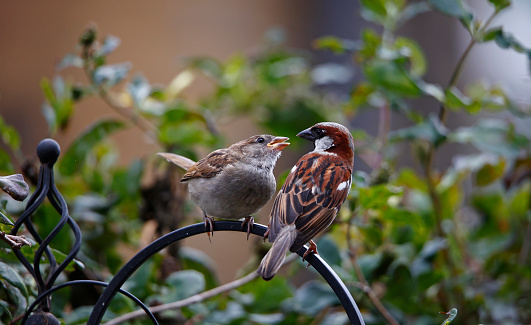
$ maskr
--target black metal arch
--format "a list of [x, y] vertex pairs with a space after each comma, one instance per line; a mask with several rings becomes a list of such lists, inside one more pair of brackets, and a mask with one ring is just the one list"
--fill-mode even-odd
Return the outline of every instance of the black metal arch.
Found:
[[[171, 244], [188, 237], [200, 234], [205, 233], [205, 224], [199, 223], [178, 229], [156, 240], [144, 248], [125, 264], [113, 278], [98, 300], [88, 320], [88, 325], [98, 325], [101, 321], [105, 312], [113, 298], [125, 282], [145, 261], [164, 248]], [[338, 276], [326, 262], [317, 255], [312, 253], [307, 256], [306, 260], [319, 272], [332, 288], [343, 306], [349, 318], [351, 324], [360, 325], [365, 324], [358, 308], [352, 296], [344, 284]], [[214, 231], [233, 231], [242, 232], [241, 222], [233, 221], [216, 221], [214, 224]], [[255, 224], [251, 232], [256, 235], [263, 236], [267, 230], [266, 226], [259, 224]], [[303, 247], [296, 253], [302, 256], [306, 251], [307, 247]]]
[[[55, 286], [39, 295], [31, 305], [26, 309], [31, 312], [42, 300], [50, 296], [54, 292], [65, 287], [73, 286], [78, 285], [90, 285], [94, 286], [96, 285], [106, 287], [109, 285], [108, 283], [99, 281], [91, 280], [76, 280], [63, 283], [59, 285]], [[158, 325], [158, 322], [147, 306], [138, 298], [129, 292], [120, 288], [118, 291], [120, 293], [132, 300], [143, 309], [146, 314], [154, 324]], [[21, 321], [21, 324], [25, 324], [29, 316], [29, 313], [26, 313]]]

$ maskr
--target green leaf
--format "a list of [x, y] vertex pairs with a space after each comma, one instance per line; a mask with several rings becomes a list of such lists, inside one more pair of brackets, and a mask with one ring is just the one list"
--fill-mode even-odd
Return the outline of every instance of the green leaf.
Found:
[[163, 296], [162, 299], [166, 302], [171, 302], [181, 300], [187, 298], [191, 296], [199, 293], [205, 290], [205, 280], [203, 276], [200, 272], [193, 270], [185, 270], [172, 273], [166, 280], [167, 285], [171, 288], [169, 294]]
[[217, 272], [216, 264], [207, 254], [200, 250], [190, 247], [185, 246], [180, 248], [179, 253], [183, 269], [192, 269], [198, 271], [202, 273], [205, 279], [207, 289], [210, 289], [214, 287], [219, 283], [216, 276]]
[[479, 186], [485, 186], [493, 182], [503, 176], [505, 169], [506, 165], [506, 161], [500, 158], [497, 164], [492, 164], [488, 163], [484, 165], [481, 169], [479, 169], [476, 175], [476, 184]]
[[407, 57], [409, 59], [410, 67], [410, 73], [414, 76], [419, 77], [425, 74], [427, 65], [425, 57], [423, 52], [418, 43], [413, 40], [409, 38], [402, 37], [398, 37], [396, 40], [394, 45], [396, 49], [403, 57]]
[[411, 97], [415, 97], [421, 94], [421, 91], [419, 87], [411, 78], [404, 68], [395, 61], [389, 61], [377, 59], [370, 62], [363, 67], [367, 80], [375, 85], [380, 87], [387, 91], [394, 93], [401, 96]]
[[142, 107], [144, 102], [151, 92], [151, 86], [147, 81], [141, 74], [137, 74], [133, 79], [127, 86], [127, 89], [133, 99], [134, 104], [136, 108]]
[[341, 258], [339, 249], [330, 236], [323, 236], [318, 242], [319, 251], [324, 260], [330, 265], [341, 265]]
[[1, 141], [14, 151], [18, 150], [20, 147], [20, 137], [17, 131], [14, 127], [11, 126], [6, 124], [2, 116], [0, 114], [0, 137]]
[[94, 71], [93, 78], [94, 82], [99, 86], [104, 86], [109, 88], [117, 84], [127, 77], [131, 68], [131, 63], [119, 63], [121, 64], [106, 65], [100, 66]]
[[0, 213], [0, 223], [11, 226], [15, 226], [14, 225], [10, 218], [9, 218], [1, 212]]
[[63, 58], [56, 66], [57, 69], [60, 70], [70, 67], [81, 68], [83, 68], [83, 59], [77, 55], [69, 53], [70, 54], [66, 54]]
[[254, 296], [254, 300], [249, 308], [254, 312], [259, 313], [268, 313], [277, 310], [279, 303], [293, 296], [293, 288], [290, 282], [284, 277], [277, 276], [269, 281], [253, 281], [239, 288], [239, 291], [246, 294], [251, 294]]
[[518, 157], [522, 149], [528, 148], [529, 144], [529, 139], [515, 132], [514, 125], [505, 120], [497, 119], [481, 119], [473, 126], [460, 128], [450, 135], [451, 140], [460, 143], [470, 143], [480, 150], [500, 155], [512, 159]]
[[387, 11], [385, 7], [385, 0], [361, 0], [360, 3], [362, 7], [362, 16], [367, 20], [378, 23], [383, 24], [387, 15]]
[[93, 124], [76, 139], [64, 155], [60, 162], [59, 168], [62, 174], [66, 176], [70, 176], [80, 169], [84, 163], [87, 156], [95, 145], [104, 140], [112, 133], [123, 128], [124, 124], [123, 122], [114, 120], [103, 120]]
[[13, 318], [13, 316], [10, 311], [9, 308], [9, 303], [3, 300], [0, 300], [0, 317], [3, 318], [5, 318], [1, 316], [7, 315], [8, 318], [11, 319]]
[[74, 102], [72, 96], [72, 84], [64, 81], [61, 76], [55, 76], [52, 83], [46, 78], [41, 79], [40, 85], [47, 101], [42, 105], [43, 113], [48, 123], [50, 132], [53, 133], [58, 129], [64, 129], [67, 125], [73, 113], [74, 107]]
[[196, 69], [200, 71], [207, 76], [211, 78], [216, 82], [221, 83], [223, 74], [223, 69], [221, 64], [213, 59], [205, 57], [196, 57], [187, 60], [187, 66], [191, 68]]
[[393, 141], [405, 140], [414, 141], [422, 140], [427, 141], [436, 147], [443, 143], [447, 139], [448, 130], [440, 121], [437, 117], [431, 116], [421, 123], [411, 127], [398, 130], [394, 132], [390, 133], [389, 138]]
[[120, 45], [121, 41], [118, 37], [111, 35], [107, 35], [104, 40], [102, 45], [96, 50], [95, 55], [96, 56], [105, 56], [111, 53]]
[[412, 275], [416, 277], [420, 275], [428, 272], [432, 272], [433, 268], [432, 263], [437, 253], [447, 247], [448, 243], [446, 239], [440, 238], [435, 238], [426, 242], [421, 250], [413, 261], [410, 268]]
[[14, 269], [9, 265], [0, 261], [0, 277], [11, 285], [19, 289], [20, 291], [24, 296], [24, 297], [28, 298], [28, 292], [25, 284], [23, 279], [15, 269]]
[[511, 0], [489, 0], [490, 3], [494, 5], [496, 11], [500, 11], [511, 5]]
[[415, 3], [408, 4], [400, 13], [398, 24], [398, 26], [402, 25], [413, 18], [422, 13], [428, 12], [431, 10], [430, 9], [429, 5], [425, 2], [413, 2]]
[[324, 36], [326, 37], [321, 37], [315, 40], [313, 44], [315, 48], [329, 50], [336, 54], [342, 54], [355, 51], [359, 48], [359, 44], [353, 40], [343, 39], [337, 37], [331, 36]]
[[333, 291], [330, 286], [320, 281], [313, 280], [305, 283], [296, 291], [294, 299], [294, 309], [301, 313], [309, 315], [315, 315], [324, 309], [339, 304], [339, 300]]
[[473, 19], [473, 15], [470, 10], [462, 0], [428, 0], [428, 3], [436, 10], [446, 15], [460, 19], [466, 26], [469, 26]]
[[0, 176], [0, 188], [14, 199], [18, 201], [22, 201], [28, 196], [29, 192], [29, 187], [27, 183], [25, 183], [23, 176], [20, 174], [13, 174], [15, 175], [4, 176]]

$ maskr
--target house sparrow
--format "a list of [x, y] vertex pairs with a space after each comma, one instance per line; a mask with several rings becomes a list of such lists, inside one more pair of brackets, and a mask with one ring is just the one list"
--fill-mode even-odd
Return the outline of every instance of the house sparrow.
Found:
[[268, 237], [273, 244], [261, 263], [257, 271], [264, 280], [270, 280], [275, 274], [283, 263], [287, 251], [296, 252], [308, 241], [311, 245], [302, 258], [311, 252], [317, 253], [317, 248], [312, 239], [326, 229], [333, 221], [342, 204], [345, 200], [351, 187], [351, 177], [354, 159], [354, 145], [352, 136], [347, 128], [337, 123], [324, 122], [315, 125], [301, 132], [297, 136], [313, 141], [315, 149], [301, 157], [289, 174], [284, 185], [276, 197], [270, 216], [269, 225], [264, 239]]
[[188, 189], [192, 199], [202, 209], [205, 225], [205, 230], [209, 229], [208, 236], [213, 235], [213, 217], [225, 219], [236, 219], [245, 218], [242, 228], [247, 224], [247, 236], [248, 238], [254, 221], [250, 215], [256, 212], [272, 198], [276, 188], [276, 181], [273, 173], [273, 169], [283, 149], [289, 145], [287, 137], [277, 137], [270, 135], [256, 135], [234, 144], [227, 148], [216, 150], [196, 163], [185, 157], [170, 153], [157, 153], [161, 156], [187, 170], [181, 181], [188, 183]]

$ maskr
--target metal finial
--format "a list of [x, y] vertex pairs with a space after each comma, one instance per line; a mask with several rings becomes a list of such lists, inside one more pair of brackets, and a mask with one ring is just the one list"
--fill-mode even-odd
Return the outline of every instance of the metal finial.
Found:
[[54, 140], [49, 138], [46, 138], [39, 143], [37, 147], [37, 154], [41, 163], [46, 164], [53, 165], [57, 160], [60, 154], [60, 147], [58, 143]]

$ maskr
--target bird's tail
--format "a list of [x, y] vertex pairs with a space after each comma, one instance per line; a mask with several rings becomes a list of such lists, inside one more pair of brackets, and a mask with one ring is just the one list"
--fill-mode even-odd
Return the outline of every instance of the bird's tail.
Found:
[[158, 155], [186, 170], [186, 171], [196, 163], [194, 161], [186, 157], [171, 153], [163, 153], [157, 153], [157, 156]]
[[261, 262], [258, 268], [257, 272], [263, 279], [267, 281], [272, 279], [282, 265], [285, 258], [287, 252], [292, 245], [295, 241], [297, 233], [295, 225], [291, 225], [282, 227], [275, 240], [272, 246]]

